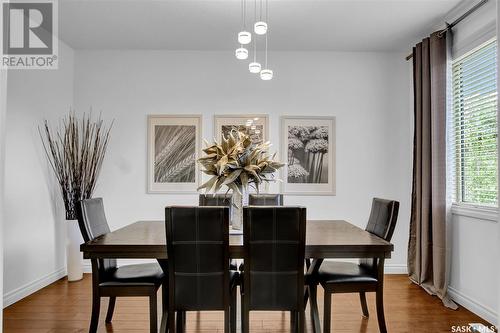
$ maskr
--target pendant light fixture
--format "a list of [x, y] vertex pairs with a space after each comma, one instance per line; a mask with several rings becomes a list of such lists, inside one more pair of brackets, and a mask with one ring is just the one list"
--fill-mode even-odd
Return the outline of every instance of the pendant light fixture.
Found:
[[236, 58], [240, 60], [246, 60], [248, 57], [248, 50], [245, 48], [241, 46], [240, 48], [236, 49], [235, 54]]
[[241, 8], [242, 16], [243, 30], [238, 33], [238, 42], [243, 45], [249, 44], [251, 42], [252, 36], [250, 32], [246, 31], [246, 0], [242, 0], [242, 10]]
[[[263, 0], [260, 0], [260, 20], [254, 23], [254, 32], [258, 35], [263, 35], [267, 33], [267, 31], [268, 27], [266, 22], [262, 20], [262, 4]], [[266, 17], [267, 15], [267, 1], [269, 0], [266, 0]], [[267, 22], [267, 17], [266, 20]]]
[[[257, 61], [256, 56], [257, 58], [257, 38], [254, 38], [253, 43], [254, 47], [253, 54], [253, 62], [249, 63], [248, 68], [250, 72], [255, 74], [260, 73], [261, 69], [261, 64]], [[254, 0], [254, 20], [256, 20], [257, 14], [257, 0]]]
[[271, 80], [273, 77], [273, 72], [268, 66], [268, 39], [269, 33], [266, 33], [265, 38], [265, 68], [260, 71], [260, 78], [265, 81]]

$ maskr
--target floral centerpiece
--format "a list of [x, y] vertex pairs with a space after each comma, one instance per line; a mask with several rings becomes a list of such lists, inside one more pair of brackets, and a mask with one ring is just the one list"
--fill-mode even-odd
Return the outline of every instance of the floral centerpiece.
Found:
[[275, 154], [271, 156], [269, 153], [270, 142], [266, 142], [257, 144], [252, 142], [250, 136], [242, 132], [232, 131], [228, 134], [227, 138], [223, 136], [221, 143], [215, 142], [212, 145], [205, 141], [207, 147], [202, 151], [206, 154], [197, 161], [205, 168], [201, 171], [212, 177], [197, 189], [203, 189], [207, 192], [217, 193], [223, 186], [227, 186], [227, 191], [232, 190], [234, 199], [233, 203], [235, 207], [233, 210], [232, 225], [234, 229], [241, 229], [243, 216], [242, 211], [242, 207], [248, 203], [248, 189], [251, 185], [259, 193], [259, 186], [263, 183], [275, 181], [275, 172], [284, 165], [275, 159]]

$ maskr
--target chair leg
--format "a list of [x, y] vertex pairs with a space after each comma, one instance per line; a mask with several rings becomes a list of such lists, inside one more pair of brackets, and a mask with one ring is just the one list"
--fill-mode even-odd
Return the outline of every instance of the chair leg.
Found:
[[150, 332], [153, 333], [158, 333], [157, 324], [157, 302], [156, 289], [153, 294], [150, 295], [149, 300], [149, 304], [150, 310], [149, 308], [150, 316]]
[[91, 322], [90, 324], [89, 333], [96, 333], [97, 331], [99, 319], [100, 307], [100, 297], [97, 293], [93, 295], [92, 306]]
[[162, 290], [162, 318], [160, 327], [160, 331], [161, 333], [165, 333], [167, 332], [169, 316], [168, 315], [168, 283], [163, 283], [161, 288]]
[[323, 322], [324, 327], [323, 332], [326, 333], [330, 333], [331, 319], [331, 293], [326, 290], [324, 292], [324, 324]]
[[304, 333], [305, 331], [305, 309], [301, 311], [298, 311], [297, 316], [297, 332], [300, 333]]
[[296, 333], [297, 331], [297, 312], [295, 311], [290, 311], [290, 330], [292, 333]]
[[105, 321], [107, 323], [111, 323], [115, 306], [116, 298], [117, 297], [111, 296], [113, 297], [109, 297], [109, 301], [107, 313]]
[[169, 333], [173, 333], [176, 332], [176, 326], [175, 311], [169, 308], [168, 315], [168, 321]]
[[224, 311], [224, 333], [230, 333], [230, 318], [231, 316], [230, 311], [231, 313], [230, 307], [226, 307], [226, 308]]
[[376, 292], [376, 300], [377, 316], [379, 329], [380, 333], [387, 333], [384, 311], [383, 298], [383, 288], [379, 287]]
[[309, 300], [310, 308], [310, 316], [312, 323], [313, 329], [313, 333], [320, 333], [321, 331], [321, 325], [319, 319], [319, 315], [317, 303], [317, 285], [313, 283], [311, 283], [308, 287], [309, 291], [309, 295], [310, 301]]
[[249, 333], [249, 312], [245, 306], [243, 297], [242, 296], [241, 307], [241, 315], [242, 327], [241, 329], [242, 333]]
[[183, 333], [185, 332], [186, 320], [186, 312], [184, 311], [177, 311], [177, 333]]
[[237, 312], [237, 292], [236, 294], [237, 289], [235, 286], [231, 292], [230, 314], [230, 332], [232, 333], [236, 333]]
[[363, 316], [368, 317], [369, 317], [369, 313], [366, 300], [366, 296], [365, 292], [360, 292], [359, 294], [360, 300]]

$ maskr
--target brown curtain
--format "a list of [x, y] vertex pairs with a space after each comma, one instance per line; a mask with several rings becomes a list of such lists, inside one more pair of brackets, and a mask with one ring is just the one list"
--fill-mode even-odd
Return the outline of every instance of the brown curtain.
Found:
[[435, 32], [413, 48], [414, 112], [414, 136], [412, 204], [408, 253], [408, 271], [410, 279], [429, 293], [440, 297], [445, 305], [452, 308], [456, 308], [455, 304], [450, 300], [447, 294], [448, 279], [447, 274], [448, 267], [447, 260], [446, 229], [447, 207], [446, 182], [446, 119], [447, 97], [447, 58], [448, 50], [446, 33]]

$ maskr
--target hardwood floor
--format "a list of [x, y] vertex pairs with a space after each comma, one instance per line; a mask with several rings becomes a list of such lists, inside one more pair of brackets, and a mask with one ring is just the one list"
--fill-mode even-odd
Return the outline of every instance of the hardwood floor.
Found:
[[[69, 283], [63, 279], [4, 309], [4, 333], [64, 333], [88, 332], [91, 306], [91, 276], [87, 273], [82, 281]], [[452, 325], [466, 325], [471, 322], [479, 322], [490, 325], [464, 308], [455, 311], [445, 308], [437, 298], [429, 296], [426, 292], [414, 285], [403, 275], [386, 275], [385, 290], [385, 309], [388, 331], [396, 333], [413, 332], [451, 332]], [[378, 332], [374, 295], [366, 294], [370, 313], [370, 318], [362, 318], [358, 294], [349, 295], [333, 295], [332, 308], [332, 332], [346, 333]], [[99, 332], [149, 332], [148, 313], [148, 303], [146, 298], [118, 298], [112, 325], [106, 326], [104, 322], [107, 301], [103, 299]], [[289, 320], [288, 313], [278, 312], [253, 312], [250, 323], [252, 332], [289, 332]], [[201, 313], [188, 313], [187, 324], [187, 332], [217, 333], [223, 331], [222, 312], [203, 312]], [[318, 287], [318, 300], [321, 316], [323, 309], [322, 288]], [[312, 332], [311, 324], [307, 313], [306, 332]]]

